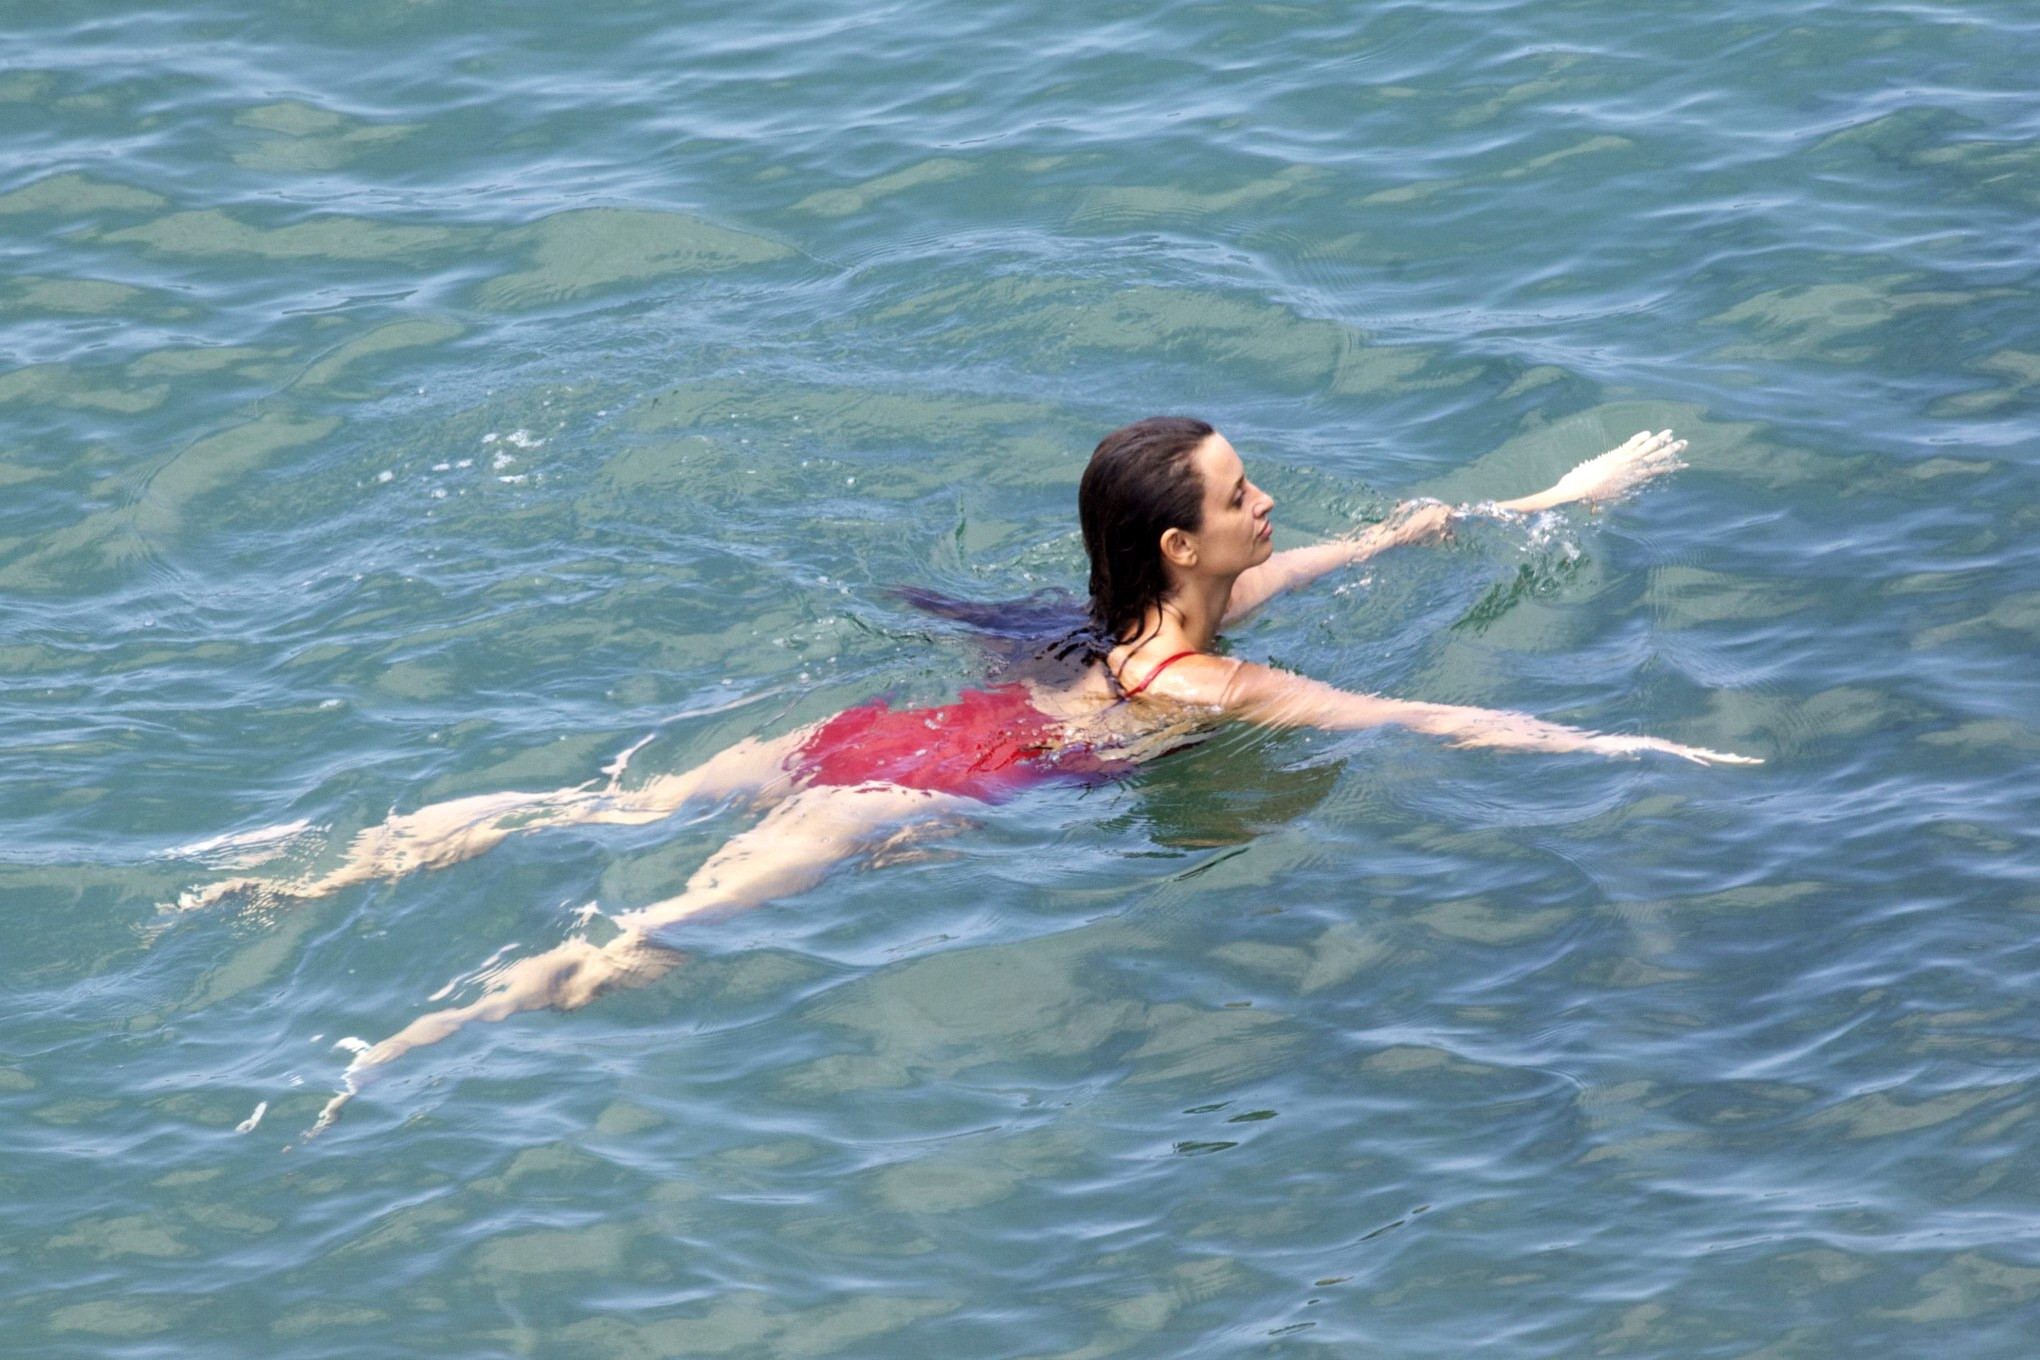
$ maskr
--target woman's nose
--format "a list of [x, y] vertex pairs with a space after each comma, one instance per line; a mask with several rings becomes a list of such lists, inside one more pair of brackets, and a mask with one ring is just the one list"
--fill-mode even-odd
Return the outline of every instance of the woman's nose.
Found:
[[1262, 503], [1258, 512], [1260, 516], [1265, 517], [1270, 513], [1275, 506], [1276, 502], [1274, 498], [1263, 490], [1256, 488], [1260, 494]]

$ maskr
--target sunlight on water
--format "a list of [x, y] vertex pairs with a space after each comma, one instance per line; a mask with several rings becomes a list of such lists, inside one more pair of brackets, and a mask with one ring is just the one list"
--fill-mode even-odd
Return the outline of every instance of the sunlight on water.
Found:
[[[4, 38], [0, 412], [0, 806], [2, 1190], [0, 1298], [22, 1354], [1013, 1355], [2026, 1356], [2040, 1307], [2033, 1159], [2036, 528], [2033, 24], [2003, 0], [1866, 10], [1503, 5], [851, 8], [798, 1], [740, 13], [547, 7], [488, 18], [411, 0], [238, 11], [203, 1], [168, 12], [46, 6]], [[1463, 521], [1450, 543], [1389, 554], [1243, 623], [1230, 650], [1339, 684], [1762, 755], [1757, 769], [1457, 751], [1412, 735], [1225, 732], [1114, 785], [1041, 787], [892, 844], [785, 901], [675, 930], [657, 976], [582, 1009], [471, 1025], [390, 1065], [314, 1143], [304, 1136], [378, 1039], [680, 891], [752, 813], [732, 799], [582, 818], [510, 793], [647, 790], [747, 737], [776, 737], [873, 696], [946, 704], [985, 668], [966, 630], [902, 603], [896, 586], [997, 601], [1083, 585], [1073, 489], [1092, 442], [1133, 416], [1180, 409], [1218, 423], [1273, 495], [1288, 543], [1372, 523], [1406, 492], [1472, 501], [1526, 494], [1639, 429], [1676, 428], [1691, 467], [1622, 505]], [[434, 873], [340, 883], [324, 896], [205, 890], [237, 874], [331, 875], [378, 825], [451, 801], [547, 824]]]

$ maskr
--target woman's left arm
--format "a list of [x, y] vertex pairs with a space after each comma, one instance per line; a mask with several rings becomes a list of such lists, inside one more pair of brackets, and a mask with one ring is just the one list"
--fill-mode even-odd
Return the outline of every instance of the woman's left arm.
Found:
[[1220, 672], [1214, 667], [1163, 679], [1164, 686], [1174, 679], [1169, 697], [1208, 704], [1234, 717], [1268, 727], [1312, 726], [1327, 730], [1353, 730], [1392, 725], [1446, 739], [1453, 747], [1631, 756], [1655, 752], [1702, 764], [1756, 765], [1762, 760], [1647, 736], [1593, 732], [1514, 711], [1406, 700], [1342, 690], [1317, 681], [1251, 663], [1235, 663], [1229, 673]]
[[1437, 501], [1412, 500], [1400, 503], [1387, 519], [1354, 535], [1311, 546], [1274, 553], [1267, 562], [1248, 569], [1235, 580], [1224, 619], [1228, 622], [1236, 620], [1276, 595], [1307, 584], [1332, 571], [1363, 561], [1389, 548], [1443, 536], [1455, 510]]

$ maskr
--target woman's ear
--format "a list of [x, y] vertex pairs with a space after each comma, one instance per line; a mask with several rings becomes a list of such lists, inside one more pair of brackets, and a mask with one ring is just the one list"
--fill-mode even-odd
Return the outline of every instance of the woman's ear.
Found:
[[1196, 567], [1198, 557], [1195, 541], [1189, 534], [1177, 527], [1171, 527], [1162, 534], [1159, 543], [1163, 559], [1182, 570]]

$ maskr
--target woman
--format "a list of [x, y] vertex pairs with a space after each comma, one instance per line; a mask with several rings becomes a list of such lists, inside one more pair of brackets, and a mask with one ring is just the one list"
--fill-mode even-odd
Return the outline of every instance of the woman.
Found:
[[[477, 796], [434, 805], [360, 832], [334, 871], [301, 880], [235, 879], [187, 895], [182, 905], [198, 906], [235, 892], [306, 897], [472, 858], [515, 832], [569, 824], [654, 822], [699, 799], [749, 798], [766, 815], [713, 854], [676, 897], [612, 917], [616, 933], [601, 944], [582, 936], [496, 971], [474, 1002], [429, 1013], [376, 1045], [359, 1044], [343, 1090], [325, 1107], [313, 1132], [329, 1124], [369, 1071], [476, 1020], [497, 1020], [535, 1007], [578, 1008], [611, 988], [653, 981], [681, 961], [659, 934], [696, 917], [728, 913], [808, 889], [841, 859], [1039, 782], [1108, 778], [1221, 719], [1343, 730], [1395, 724], [1471, 747], [1634, 755], [1651, 750], [1705, 763], [1757, 763], [1751, 759], [1651, 738], [1597, 734], [1506, 711], [1407, 701], [1351, 692], [1211, 651], [1220, 628], [1276, 595], [1393, 546], [1436, 538], [1463, 510], [1423, 501], [1403, 502], [1386, 522], [1349, 539], [1274, 554], [1270, 496], [1251, 483], [1233, 446], [1203, 421], [1161, 416], [1123, 427], [1099, 443], [1080, 483], [1080, 515], [1090, 566], [1090, 627], [1076, 639], [1083, 663], [1064, 683], [1013, 682], [965, 692], [952, 705], [897, 711], [877, 700], [772, 740], [744, 740], [694, 769], [624, 791], [618, 766], [607, 787]], [[1547, 492], [1480, 508], [1515, 513], [1613, 497], [1676, 467], [1685, 442], [1647, 432], [1575, 469]]]

